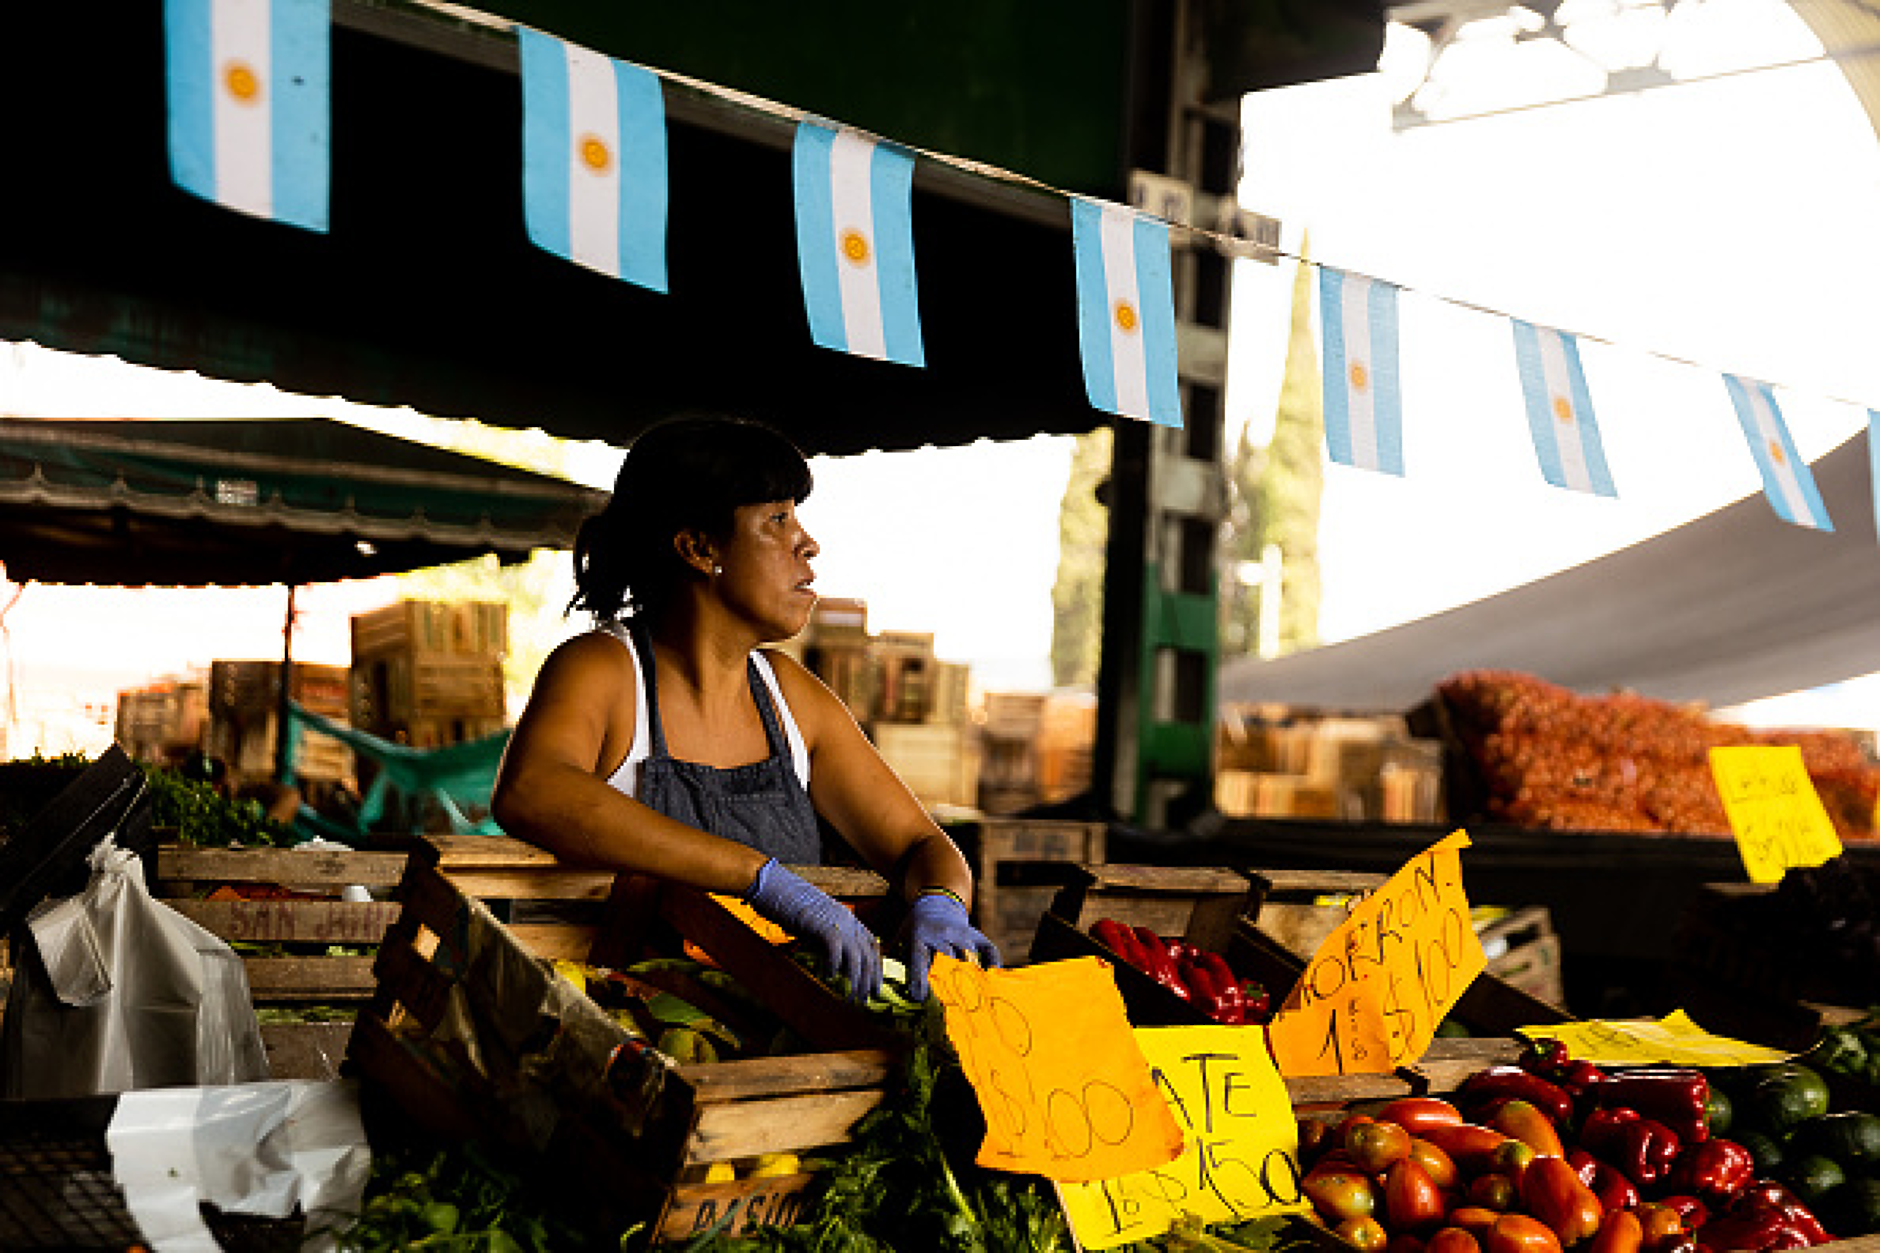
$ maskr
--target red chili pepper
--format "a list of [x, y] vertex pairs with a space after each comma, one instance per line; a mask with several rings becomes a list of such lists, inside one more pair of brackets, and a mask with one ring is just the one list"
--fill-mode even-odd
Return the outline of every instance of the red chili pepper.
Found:
[[1663, 1123], [1685, 1142], [1700, 1142], [1708, 1138], [1708, 1117], [1709, 1083], [1702, 1071], [1685, 1068], [1647, 1068], [1616, 1073], [1594, 1090], [1600, 1107], [1634, 1109], [1642, 1116]]
[[1192, 1000], [1192, 993], [1179, 974], [1174, 961], [1162, 939], [1147, 927], [1137, 926], [1132, 929], [1146, 962], [1145, 969], [1155, 979], [1184, 1000]]
[[1636, 1185], [1645, 1188], [1667, 1179], [1680, 1153], [1681, 1141], [1672, 1129], [1655, 1119], [1645, 1118], [1631, 1108], [1598, 1109], [1589, 1114], [1580, 1131], [1579, 1144], [1593, 1155], [1617, 1167]]
[[1196, 1000], [1210, 1017], [1223, 1024], [1240, 1025], [1246, 1022], [1244, 995], [1230, 968], [1219, 953], [1184, 945], [1185, 950], [1178, 959], [1179, 972], [1193, 992]]
[[1755, 1180], [1755, 1161], [1747, 1148], [1731, 1140], [1715, 1138], [1694, 1144], [1685, 1144], [1672, 1171], [1670, 1183], [1681, 1191], [1698, 1193], [1714, 1201], [1731, 1201]]
[[1606, 1162], [1599, 1160], [1583, 1149], [1575, 1148], [1567, 1153], [1567, 1161], [1599, 1199], [1604, 1210], [1628, 1209], [1636, 1207], [1642, 1199], [1637, 1188], [1623, 1172]]
[[1239, 985], [1242, 991], [1245, 1013], [1245, 1022], [1265, 1022], [1271, 1008], [1270, 994], [1262, 985], [1254, 980], [1242, 980]]
[[1147, 970], [1141, 955], [1141, 946], [1131, 928], [1117, 921], [1105, 918], [1096, 922], [1090, 928], [1091, 936], [1132, 966]]
[[1525, 1100], [1537, 1106], [1559, 1126], [1569, 1126], [1572, 1120], [1573, 1104], [1571, 1097], [1557, 1085], [1517, 1065], [1499, 1065], [1477, 1071], [1464, 1080], [1457, 1093], [1457, 1104], [1467, 1110], [1501, 1099], [1516, 1098]]

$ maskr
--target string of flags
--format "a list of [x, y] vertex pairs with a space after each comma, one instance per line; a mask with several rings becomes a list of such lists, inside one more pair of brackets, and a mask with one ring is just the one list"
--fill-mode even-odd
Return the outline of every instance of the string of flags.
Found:
[[[239, 212], [318, 232], [327, 231], [330, 170], [330, 0], [164, 0], [171, 176], [182, 189]], [[667, 293], [668, 168], [662, 74], [517, 24], [522, 92], [524, 221], [533, 244], [568, 261], [660, 294]], [[916, 368], [924, 366], [911, 209], [915, 151], [849, 128], [802, 116], [795, 126], [792, 161], [799, 271], [810, 336], [817, 346]], [[1225, 244], [1216, 233], [1126, 206], [1044, 189], [1069, 201], [1080, 351], [1088, 401], [1100, 411], [1177, 428], [1182, 426], [1171, 271], [1171, 227]], [[1319, 269], [1322, 386], [1328, 455], [1335, 463], [1402, 477], [1406, 471], [1398, 354], [1398, 285], [1297, 257]], [[1509, 317], [1527, 422], [1542, 478], [1560, 489], [1616, 498], [1574, 333]], [[1796, 451], [1769, 383], [1725, 373], [1723, 381], [1773, 510], [1790, 524], [1826, 531], [1834, 529], [1811, 473]], [[1867, 409], [1869, 444], [1880, 485], [1880, 410]], [[1043, 187], [1021, 176], [955, 159], [962, 168]]]

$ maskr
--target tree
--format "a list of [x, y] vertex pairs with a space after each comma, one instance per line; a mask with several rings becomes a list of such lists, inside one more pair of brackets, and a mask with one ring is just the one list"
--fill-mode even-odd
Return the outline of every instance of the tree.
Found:
[[1110, 472], [1113, 442], [1111, 428], [1103, 427], [1077, 438], [1074, 445], [1072, 463], [1060, 515], [1060, 563], [1053, 589], [1054, 616], [1051, 655], [1054, 682], [1059, 686], [1095, 686], [1101, 645], [1105, 556], [1109, 513], [1096, 494]]
[[1322, 491], [1324, 426], [1321, 383], [1311, 317], [1311, 265], [1301, 260], [1295, 279], [1287, 356], [1272, 439], [1264, 449], [1253, 447], [1244, 429], [1229, 476], [1230, 504], [1222, 535], [1223, 580], [1221, 646], [1223, 655], [1254, 653], [1258, 642], [1258, 594], [1236, 577], [1241, 562], [1259, 563], [1267, 544], [1277, 545], [1281, 559], [1279, 650], [1283, 653], [1313, 646], [1318, 642], [1317, 621], [1321, 590], [1317, 538]]

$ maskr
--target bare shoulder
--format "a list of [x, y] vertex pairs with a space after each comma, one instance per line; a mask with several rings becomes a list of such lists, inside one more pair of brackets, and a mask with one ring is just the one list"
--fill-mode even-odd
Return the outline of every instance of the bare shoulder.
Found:
[[622, 640], [606, 631], [597, 629], [573, 637], [557, 645], [546, 658], [537, 678], [537, 686], [592, 685], [614, 688], [623, 683], [632, 684], [635, 680], [632, 655]]

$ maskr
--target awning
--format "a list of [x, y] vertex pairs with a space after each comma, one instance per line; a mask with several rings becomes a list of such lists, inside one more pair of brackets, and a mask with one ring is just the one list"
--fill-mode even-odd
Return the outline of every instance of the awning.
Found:
[[493, 554], [506, 563], [522, 559], [538, 548], [568, 548], [582, 519], [604, 504], [607, 494], [557, 478], [323, 419], [261, 419], [217, 421], [0, 419], [0, 562], [13, 582], [131, 585], [289, 585], [368, 577]]
[[1268, 661], [1240, 660], [1220, 668], [1220, 704], [1271, 702], [1350, 710], [1402, 710], [1421, 702], [1445, 675], [1473, 668], [1513, 668], [1587, 694], [1623, 687], [1659, 699], [1726, 706], [1880, 672], [1880, 564], [1867, 436], [1862, 432], [1814, 462], [1813, 472], [1837, 531], [1827, 534], [1784, 523], [1760, 493], [1639, 544], [1508, 592], [1368, 636]]

